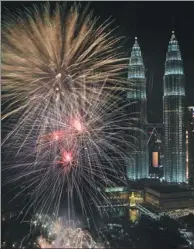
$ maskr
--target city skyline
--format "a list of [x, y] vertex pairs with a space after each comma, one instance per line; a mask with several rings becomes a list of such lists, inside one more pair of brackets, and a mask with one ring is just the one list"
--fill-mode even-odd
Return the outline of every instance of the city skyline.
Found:
[[[193, 4], [186, 2], [179, 3], [171, 2], [43, 2], [2, 2], [2, 141], [2, 210], [1, 219], [2, 229], [1, 248], [9, 248], [119, 248], [159, 248], [194, 249], [194, 104], [193, 100], [194, 84], [194, 61]], [[14, 15], [7, 15], [7, 11]]]
[[[174, 18], [173, 24], [165, 28], [167, 21], [167, 19], [170, 20], [169, 10], [172, 9], [172, 2], [164, 3], [163, 7], [168, 5], [170, 9], [167, 9], [165, 25], [159, 27], [166, 38], [164, 42], [164, 39], [160, 43], [154, 42], [159, 39], [157, 38], [154, 33], [149, 36], [145, 37], [145, 32], [146, 31], [142, 30], [143, 26], [141, 21], [142, 7], [148, 8], [150, 3], [145, 4], [141, 2], [139, 3], [127, 3], [121, 2], [120, 5], [121, 8], [130, 7], [130, 11], [135, 10], [131, 18], [133, 19], [131, 23], [129, 23], [129, 28], [132, 31], [130, 37], [127, 38], [123, 44], [124, 47], [133, 54], [133, 50], [137, 42], [137, 47], [140, 45], [143, 63], [144, 79], [146, 85], [147, 91], [147, 96], [144, 96], [146, 101], [147, 105], [145, 105], [141, 112], [144, 113], [144, 117], [141, 115], [144, 120], [143, 122], [150, 124], [151, 123], [162, 123], [162, 111], [163, 107], [162, 98], [163, 81], [163, 77], [159, 76], [163, 71], [164, 75], [165, 68], [164, 63], [165, 59], [160, 58], [160, 64], [164, 64], [160, 68], [158, 67], [154, 70], [152, 69], [149, 73], [149, 68], [153, 68], [155, 64], [159, 63], [159, 61], [152, 61], [153, 51], [151, 51], [148, 55], [148, 51], [151, 49], [146, 48], [151, 41], [156, 43], [153, 49], [156, 49], [156, 45], [158, 47], [156, 55], [162, 52], [166, 55], [166, 49], [163, 50], [161, 43], [166, 44], [166, 48], [170, 37], [169, 29], [171, 28], [172, 33], [172, 25], [175, 29], [176, 38], [179, 34], [178, 40], [181, 42], [179, 42], [184, 63], [183, 69], [185, 73], [185, 79], [186, 97], [185, 104], [187, 105], [192, 102], [192, 98], [190, 96], [192, 92], [187, 90], [189, 86], [192, 90], [193, 85], [189, 84], [192, 80], [193, 74], [187, 78], [187, 74], [190, 70], [191, 64], [189, 64], [190, 57], [184, 59], [185, 51], [189, 49], [192, 53], [192, 47], [189, 45], [185, 49], [184, 45], [185, 41], [181, 35], [181, 32], [188, 30], [189, 26], [187, 25], [184, 30], [177, 25], [178, 19], [176, 16], [180, 12], [181, 4], [177, 4], [173, 11], [171, 15], [171, 22]], [[101, 8], [100, 10], [101, 3], [95, 3], [91, 2], [90, 7], [94, 9], [95, 13], [101, 12], [101, 20], [106, 19], [107, 12], [104, 12]], [[110, 10], [113, 10], [114, 15], [112, 15], [112, 20], [115, 14], [117, 17], [114, 23], [115, 25], [123, 19], [119, 14], [115, 13], [115, 7], [119, 3], [112, 3], [110, 6]], [[14, 11], [16, 7], [20, 7], [22, 9], [22, 2], [16, 2], [13, 6], [8, 3], [3, 4], [11, 11]], [[164, 19], [159, 22], [158, 18], [156, 18], [156, 22], [153, 22], [147, 30], [149, 34], [151, 30], [155, 30], [156, 24], [164, 21]], [[123, 33], [127, 30], [123, 28], [127, 25], [121, 26], [114, 32]], [[191, 32], [188, 32], [188, 37], [191, 36], [191, 39], [187, 39], [188, 45], [192, 40], [193, 36], [192, 36]], [[154, 15], [149, 15], [149, 21], [145, 21], [145, 26], [149, 23], [151, 18], [156, 14], [152, 13]], [[157, 84], [155, 78], [162, 80], [162, 84]], [[141, 129], [146, 130], [145, 125], [140, 124]], [[145, 136], [141, 135], [141, 144], [144, 139], [146, 140]], [[186, 10], [189, 11], [189, 3], [186, 4]], [[133, 41], [133, 46], [128, 46], [129, 42]], [[30, 5], [37, 2], [29, 2], [25, 5]], [[135, 44], [134, 43], [134, 37], [137, 37]], [[146, 39], [149, 39], [149, 42], [145, 43]], [[192, 21], [192, 17], [188, 15], [188, 16]], [[143, 95], [146, 95], [146, 91], [144, 91]], [[107, 5], [110, 3], [106, 2], [104, 3]], [[132, 34], [136, 34], [133, 38]], [[154, 76], [156, 71], [156, 78]], [[149, 175], [145, 173], [144, 176]], [[7, 12], [3, 12], [4, 15]], [[85, 4], [83, 2], [83, 7]], [[142, 160], [144, 161], [144, 156]], [[159, 47], [160, 45], [161, 49]]]
[[[164, 165], [160, 165], [163, 167], [163, 179], [168, 182], [175, 182], [179, 183], [183, 182], [187, 182], [186, 175], [186, 118], [185, 91], [184, 68], [179, 45], [173, 30], [168, 46], [166, 56], [164, 78], [163, 113], [163, 119], [162, 123], [164, 127], [164, 135], [163, 139], [164, 151]], [[137, 149], [132, 154], [132, 159], [127, 165], [127, 175], [129, 179], [133, 179], [135, 180], [149, 177], [150, 166], [148, 162], [153, 161], [148, 158], [148, 139], [144, 134], [148, 134], [146, 125], [147, 123], [147, 101], [149, 101], [149, 96], [147, 99], [146, 88], [146, 82], [145, 70], [141, 50], [136, 37], [132, 50], [131, 56], [129, 62], [128, 75], [129, 83], [131, 81], [133, 90], [127, 94], [127, 98], [132, 104], [134, 101], [132, 113], [138, 113], [138, 122], [134, 125], [141, 129], [144, 133], [133, 132], [134, 137], [139, 141], [135, 143]], [[161, 152], [157, 152], [158, 158], [161, 154]], [[161, 161], [159, 157], [157, 160]]]

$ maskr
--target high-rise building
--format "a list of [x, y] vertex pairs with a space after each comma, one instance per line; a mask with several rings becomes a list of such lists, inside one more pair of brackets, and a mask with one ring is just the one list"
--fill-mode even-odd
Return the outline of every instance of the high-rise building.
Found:
[[168, 46], [168, 50], [166, 56], [165, 66], [164, 83], [163, 110], [164, 134], [164, 177], [167, 182], [178, 182], [176, 183], [186, 182], [186, 138], [185, 115], [185, 95], [184, 78], [183, 63], [179, 46], [176, 38], [174, 32], [173, 32]]
[[188, 116], [187, 121], [188, 119], [187, 132], [187, 155], [188, 173], [188, 180], [190, 185], [194, 186], [194, 106], [190, 107], [188, 107], [188, 111], [187, 112]]
[[148, 158], [147, 134], [146, 130], [147, 116], [147, 108], [146, 87], [145, 68], [143, 62], [142, 53], [141, 55], [141, 50], [137, 41], [137, 38], [135, 38], [135, 42], [133, 46], [129, 63], [128, 77], [130, 90], [127, 95], [127, 99], [131, 104], [131, 109], [130, 113], [133, 117], [134, 126], [140, 130], [134, 130], [133, 133], [135, 150], [131, 153], [131, 157], [127, 163], [127, 174], [128, 178], [134, 180], [143, 178], [147, 178], [149, 173]]

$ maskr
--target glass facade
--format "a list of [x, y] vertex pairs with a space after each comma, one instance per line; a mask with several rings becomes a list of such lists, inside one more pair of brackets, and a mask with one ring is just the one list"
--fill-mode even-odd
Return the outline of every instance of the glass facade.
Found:
[[170, 42], [169, 41], [168, 50], [166, 56], [165, 66], [164, 81], [163, 111], [164, 133], [164, 177], [167, 182], [178, 182], [176, 183], [186, 182], [186, 140], [185, 117], [185, 98], [184, 77], [183, 64], [179, 47], [178, 43], [173, 32]]
[[132, 132], [132, 137], [134, 137], [134, 144], [135, 150], [131, 154], [131, 158], [128, 159], [127, 164], [127, 174], [128, 178], [134, 180], [138, 179], [147, 178], [149, 173], [148, 160], [147, 137], [146, 129], [147, 117], [147, 107], [146, 86], [145, 69], [141, 52], [141, 50], [137, 41], [137, 38], [135, 38], [135, 42], [132, 48], [131, 57], [130, 57], [128, 74], [129, 86], [130, 90], [127, 94], [127, 100], [132, 103], [133, 103], [130, 110], [130, 117], [134, 116], [134, 127], [139, 128]]

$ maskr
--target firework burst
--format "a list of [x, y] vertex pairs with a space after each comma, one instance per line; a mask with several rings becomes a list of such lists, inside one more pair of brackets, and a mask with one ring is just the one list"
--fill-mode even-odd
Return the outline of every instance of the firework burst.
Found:
[[[62, 192], [66, 190], [69, 200], [73, 201], [75, 193], [79, 199], [84, 212], [85, 205], [88, 206], [87, 200], [97, 205], [105, 198], [102, 189], [113, 184], [113, 180], [117, 180], [124, 175], [123, 163], [127, 160], [130, 147], [132, 147], [130, 131], [131, 128], [128, 117], [122, 108], [119, 108], [115, 102], [110, 105], [100, 106], [98, 101], [93, 101], [93, 107], [88, 108], [85, 115], [79, 113], [79, 110], [70, 113], [70, 117], [61, 113], [53, 113], [47, 125], [42, 132], [42, 136], [33, 132], [26, 139], [26, 133], [18, 133], [14, 136], [13, 147], [8, 143], [9, 148], [19, 154], [15, 158], [15, 167], [12, 162], [11, 168], [16, 170], [14, 180], [23, 180], [22, 183], [26, 182], [26, 188], [33, 188], [32, 197], [32, 204], [35, 204], [45, 211], [45, 207], [48, 211], [52, 204], [56, 204], [55, 208], [58, 209]], [[14, 181], [11, 174], [7, 181]], [[71, 206], [70, 210], [74, 210], [74, 206]], [[85, 204], [83, 198], [85, 196]]]
[[126, 65], [115, 47], [120, 39], [115, 39], [112, 35], [112, 31], [108, 31], [110, 24], [107, 22], [97, 27], [97, 19], [93, 17], [91, 13], [87, 15], [85, 12], [80, 13], [79, 7], [72, 7], [70, 10], [63, 13], [64, 10], [58, 4], [53, 14], [48, 3], [43, 9], [34, 7], [34, 9], [29, 10], [18, 17], [13, 17], [2, 31], [2, 53], [3, 57], [2, 62], [2, 79], [3, 99], [11, 102], [9, 108], [5, 110], [4, 118], [18, 112], [23, 111], [26, 119], [31, 118], [32, 114], [39, 117], [44, 116], [51, 109], [55, 108], [64, 110], [68, 113], [76, 105], [83, 101], [90, 105], [91, 101], [90, 97], [91, 93], [95, 93], [106, 81], [106, 86], [103, 91], [115, 88], [122, 87], [120, 75], [121, 71]]
[[55, 219], [51, 219], [51, 217], [42, 215], [40, 217], [38, 214], [32, 222], [34, 228], [41, 227], [42, 233], [42, 234], [37, 240], [37, 244], [38, 244], [40, 248], [104, 248], [104, 246], [100, 243], [95, 242], [88, 230], [79, 228], [78, 229], [72, 221], [70, 225], [68, 221], [68, 226], [62, 219], [62, 218]]
[[[119, 92], [125, 89], [126, 81], [121, 79], [121, 74], [126, 65], [121, 55], [115, 47], [119, 39], [115, 39], [109, 29], [110, 23], [106, 22], [102, 25], [97, 26], [97, 19], [93, 18], [92, 14], [80, 14], [79, 8], [73, 7], [64, 14], [63, 10], [58, 4], [54, 12], [50, 11], [49, 3], [43, 9], [35, 8], [19, 17], [13, 17], [7, 26], [3, 30], [2, 59], [2, 78], [3, 102], [4, 106], [3, 119], [8, 118], [10, 126], [16, 124], [8, 133], [4, 141], [8, 145], [10, 153], [14, 154], [15, 165], [11, 167], [18, 174], [14, 180], [24, 179], [28, 188], [33, 187], [32, 197], [37, 206], [48, 209], [52, 203], [56, 203], [57, 210], [64, 188], [68, 194], [68, 198], [72, 200], [74, 191], [78, 194], [82, 207], [84, 207], [83, 196], [88, 195], [96, 205], [98, 200], [99, 188], [103, 187], [111, 182], [109, 177], [118, 177], [118, 171], [128, 155], [129, 147], [131, 147], [130, 124], [128, 117], [124, 111], [124, 107], [118, 107]], [[11, 176], [8, 182], [13, 180]]]

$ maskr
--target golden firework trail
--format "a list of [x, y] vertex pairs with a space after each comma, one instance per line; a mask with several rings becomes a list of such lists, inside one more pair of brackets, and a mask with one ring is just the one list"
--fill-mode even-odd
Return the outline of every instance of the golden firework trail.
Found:
[[70, 10], [63, 13], [64, 9], [57, 4], [53, 14], [49, 4], [45, 4], [42, 8], [35, 7], [17, 16], [13, 16], [5, 26], [2, 31], [2, 99], [9, 102], [8, 108], [5, 108], [2, 118], [5, 118], [18, 112], [25, 112], [25, 116], [32, 112], [41, 115], [48, 111], [51, 108], [63, 108], [68, 112], [72, 107], [73, 103], [83, 101], [91, 105], [90, 94], [95, 93], [104, 85], [103, 91], [111, 90], [110, 95], [114, 89], [118, 90], [124, 87], [123, 81], [120, 76], [121, 71], [127, 66], [126, 61], [117, 49], [120, 38], [114, 38], [110, 29], [110, 23], [107, 21], [101, 25], [97, 25], [97, 20], [91, 13], [81, 12], [79, 8], [74, 6]]

